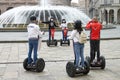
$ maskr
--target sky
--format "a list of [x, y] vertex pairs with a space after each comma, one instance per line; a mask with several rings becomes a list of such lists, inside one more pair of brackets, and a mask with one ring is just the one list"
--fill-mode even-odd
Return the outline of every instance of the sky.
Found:
[[78, 3], [78, 0], [72, 0], [72, 2], [74, 2]]

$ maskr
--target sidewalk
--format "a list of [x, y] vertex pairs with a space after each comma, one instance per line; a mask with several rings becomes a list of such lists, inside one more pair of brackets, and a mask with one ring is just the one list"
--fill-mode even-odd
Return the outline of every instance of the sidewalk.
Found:
[[[41, 73], [32, 72], [28, 72], [24, 70], [22, 64], [23, 60], [27, 57], [28, 44], [26, 43], [0, 43], [0, 80], [119, 80], [120, 78], [120, 63], [119, 65], [120, 59], [120, 40], [104, 40], [106, 41], [101, 41], [101, 54], [105, 56], [106, 58], [106, 62], [107, 62], [105, 70], [91, 70], [89, 74], [85, 76], [80, 76], [73, 78], [68, 77], [67, 73], [66, 72], [66, 64], [69, 60], [73, 60], [74, 58], [72, 46], [72, 43], [71, 46], [62, 46], [62, 47], [58, 45], [57, 47], [47, 47], [46, 43], [44, 42], [42, 43], [42, 47], [40, 52], [38, 55], [42, 57], [46, 61], [46, 65], [45, 70]], [[88, 41], [85, 45], [85, 56], [89, 55], [89, 43]]]

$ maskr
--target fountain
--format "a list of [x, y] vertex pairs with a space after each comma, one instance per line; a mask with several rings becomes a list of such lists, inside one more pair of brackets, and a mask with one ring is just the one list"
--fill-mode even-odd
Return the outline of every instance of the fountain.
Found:
[[29, 18], [31, 15], [35, 15], [37, 18], [39, 23], [39, 21], [48, 21], [49, 17], [53, 16], [54, 17], [56, 22], [59, 24], [63, 18], [66, 19], [67, 22], [70, 23], [74, 23], [72, 22], [78, 19], [80, 19], [84, 25], [85, 24], [91, 19], [89, 17], [85, 15], [82, 11], [78, 10], [75, 8], [70, 7], [66, 6], [53, 6], [48, 3], [47, 0], [40, 0], [42, 1], [38, 3], [42, 3], [40, 5], [32, 6], [25, 5], [25, 6], [16, 7], [7, 11], [0, 15], [0, 28], [13, 27], [17, 27], [21, 25], [24, 27], [30, 22], [29, 19]]

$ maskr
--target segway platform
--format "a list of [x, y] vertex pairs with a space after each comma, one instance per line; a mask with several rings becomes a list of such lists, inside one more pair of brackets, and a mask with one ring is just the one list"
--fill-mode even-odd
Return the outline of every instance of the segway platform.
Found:
[[32, 66], [28, 66], [28, 58], [26, 58], [23, 63], [23, 66], [26, 71], [31, 71], [42, 72], [44, 69], [45, 65], [45, 61], [41, 58], [39, 58], [36, 62], [34, 66], [30, 65]]
[[104, 56], [100, 56], [100, 61], [99, 62], [95, 59], [91, 64], [90, 60], [90, 57], [88, 56], [86, 56], [86, 59], [89, 63], [90, 67], [101, 67], [99, 68], [104, 69], [106, 65], [105, 57]]
[[66, 66], [66, 71], [68, 75], [68, 76], [73, 77], [74, 77], [81, 74], [86, 75], [89, 73], [90, 69], [89, 63], [86, 61], [85, 60], [85, 65], [84, 69], [77, 70], [77, 67], [75, 67], [74, 62], [68, 62]]
[[60, 42], [60, 46], [62, 46], [64, 43], [66, 46], [66, 43], [69, 47], [70, 45], [70, 40], [69, 39], [67, 40], [62, 40], [61, 38]]
[[47, 46], [52, 46], [50, 45], [55, 46], [57, 46], [57, 40], [49, 40], [51, 41], [47, 40]]

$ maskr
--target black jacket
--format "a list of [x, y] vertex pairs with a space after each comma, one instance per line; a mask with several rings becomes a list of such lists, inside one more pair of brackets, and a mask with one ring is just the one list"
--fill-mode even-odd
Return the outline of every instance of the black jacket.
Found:
[[54, 28], [59, 26], [56, 26], [55, 22], [51, 21], [46, 21], [48, 22], [41, 22], [49, 25], [49, 27], [48, 25], [49, 29], [56, 29]]

